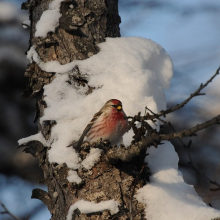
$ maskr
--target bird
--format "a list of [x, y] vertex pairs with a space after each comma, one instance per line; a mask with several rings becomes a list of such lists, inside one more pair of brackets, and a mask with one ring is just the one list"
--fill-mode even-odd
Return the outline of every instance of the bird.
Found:
[[113, 146], [122, 142], [122, 136], [128, 131], [129, 125], [127, 117], [122, 107], [122, 102], [116, 99], [109, 99], [104, 105], [93, 117], [84, 130], [78, 141], [68, 146], [73, 146], [73, 148], [77, 151], [79, 150], [82, 144], [82, 143], [87, 142], [91, 144], [101, 139], [103, 141], [109, 141], [111, 144]]

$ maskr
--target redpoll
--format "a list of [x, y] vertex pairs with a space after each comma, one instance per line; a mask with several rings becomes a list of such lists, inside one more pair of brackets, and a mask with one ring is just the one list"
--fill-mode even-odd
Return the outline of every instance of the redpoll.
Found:
[[100, 109], [100, 111], [95, 114], [90, 122], [86, 127], [83, 132], [80, 138], [77, 142], [73, 144], [73, 146], [77, 151], [82, 144], [84, 140], [90, 143], [93, 143], [101, 139], [104, 141], [109, 140], [112, 146], [114, 145], [122, 142], [122, 137], [124, 134], [128, 129], [128, 122], [127, 117], [122, 108], [122, 102], [116, 99], [112, 99], [108, 101], [107, 101], [104, 106]]

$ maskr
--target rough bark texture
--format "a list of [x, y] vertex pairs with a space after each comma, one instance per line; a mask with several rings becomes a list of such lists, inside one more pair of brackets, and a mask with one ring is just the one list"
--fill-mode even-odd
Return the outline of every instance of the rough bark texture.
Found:
[[[48, 159], [48, 149], [38, 141], [33, 141], [26, 144], [25, 152], [30, 153], [39, 159], [40, 166], [44, 173], [44, 181], [48, 188], [48, 192], [38, 189], [33, 190], [32, 198], [37, 198], [44, 202], [52, 215], [51, 219], [62, 220], [66, 219], [69, 207], [78, 200], [83, 199], [87, 201], [101, 202], [107, 200], [114, 199], [120, 203], [119, 207], [120, 211], [112, 216], [108, 210], [98, 213], [82, 214], [78, 211], [75, 211], [72, 219], [144, 219], [144, 206], [136, 201], [133, 197], [135, 191], [145, 184], [145, 180], [141, 176], [146, 172], [142, 170], [145, 153], [141, 152], [141, 156], [133, 158], [130, 162], [115, 161], [112, 165], [107, 159], [104, 152], [99, 162], [90, 170], [78, 170], [78, 175], [84, 180], [79, 185], [75, 183], [69, 183], [67, 179], [68, 169], [66, 164], [51, 164]], [[118, 12], [117, 0], [67, 0], [62, 2], [60, 11], [62, 15], [59, 21], [59, 27], [57, 27], [55, 33], [48, 33], [46, 38], [34, 37], [37, 22], [44, 11], [48, 9], [49, 4], [52, 0], [30, 0], [21, 6], [25, 9], [29, 9], [31, 23], [30, 46], [36, 45], [36, 50], [41, 60], [45, 62], [56, 60], [63, 64], [68, 63], [76, 59], [81, 60], [88, 58], [99, 51], [97, 44], [104, 41], [106, 37], [120, 37], [119, 27], [120, 19]], [[36, 97], [36, 114], [35, 121], [44, 114], [44, 109], [48, 106], [43, 99], [43, 86], [51, 82], [55, 78], [55, 73], [49, 73], [42, 70], [37, 64], [33, 62], [28, 67], [24, 75], [29, 78], [29, 84], [24, 92], [24, 96]], [[39, 125], [39, 129], [47, 140], [50, 136], [50, 132], [53, 127], [54, 121], [46, 121]], [[83, 84], [83, 79], [78, 79]], [[87, 153], [82, 151], [82, 155]]]

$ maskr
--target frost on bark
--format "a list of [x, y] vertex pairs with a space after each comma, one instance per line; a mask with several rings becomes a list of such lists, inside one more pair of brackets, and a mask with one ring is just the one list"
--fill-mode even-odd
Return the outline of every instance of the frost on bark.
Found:
[[[48, 159], [48, 152], [49, 148], [37, 141], [31, 141], [25, 145], [25, 152], [30, 153], [35, 157], [39, 159], [40, 166], [44, 173], [44, 182], [48, 188], [48, 192], [38, 189], [33, 190], [32, 198], [37, 198], [44, 202], [52, 215], [51, 219], [61, 220], [65, 220], [70, 206], [79, 200], [92, 201], [96, 203], [113, 199], [119, 203], [119, 212], [112, 215], [108, 209], [101, 212], [86, 214], [81, 213], [76, 208], [71, 219], [144, 219], [144, 206], [136, 201], [133, 196], [137, 190], [145, 184], [144, 175], [146, 178], [146, 169], [143, 169], [144, 165], [145, 150], [128, 162], [123, 162], [120, 160], [114, 160], [110, 161], [106, 158], [105, 151], [102, 155], [100, 161], [95, 164], [90, 170], [78, 169], [78, 174], [83, 181], [79, 184], [68, 182], [67, 178], [68, 172], [68, 167], [64, 164], [50, 163]], [[39, 37], [35, 37], [36, 25], [44, 11], [48, 9], [49, 4], [52, 0], [29, 0], [21, 5], [23, 9], [28, 9], [30, 13], [31, 26], [30, 41], [30, 47], [36, 45], [35, 49], [42, 61], [45, 62], [57, 60], [60, 64], [65, 64], [77, 59], [78, 60], [86, 59], [99, 52], [97, 44], [105, 41], [105, 37], [120, 37], [119, 25], [120, 21], [118, 10], [117, 0], [66, 0], [61, 3], [60, 11], [62, 15], [59, 20], [59, 24], [54, 33], [49, 32], [45, 38]], [[23, 95], [36, 98], [36, 111], [35, 122], [44, 115], [44, 109], [47, 108], [47, 104], [44, 100], [44, 95], [43, 86], [50, 83], [55, 78], [55, 73], [43, 71], [35, 62], [31, 62], [27, 68], [25, 75], [29, 79], [29, 83]], [[50, 133], [56, 121], [45, 121], [39, 124], [39, 129], [46, 140], [50, 137]], [[86, 83], [86, 81], [80, 78], [74, 79], [80, 84]], [[87, 153], [86, 150], [80, 154], [83, 158]]]

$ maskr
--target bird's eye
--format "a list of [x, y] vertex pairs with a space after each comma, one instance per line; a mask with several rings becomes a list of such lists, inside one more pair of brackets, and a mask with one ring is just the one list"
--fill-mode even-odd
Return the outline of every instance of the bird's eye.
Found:
[[123, 110], [122, 109], [122, 106], [120, 105], [113, 105], [111, 106], [115, 108], [119, 111]]

